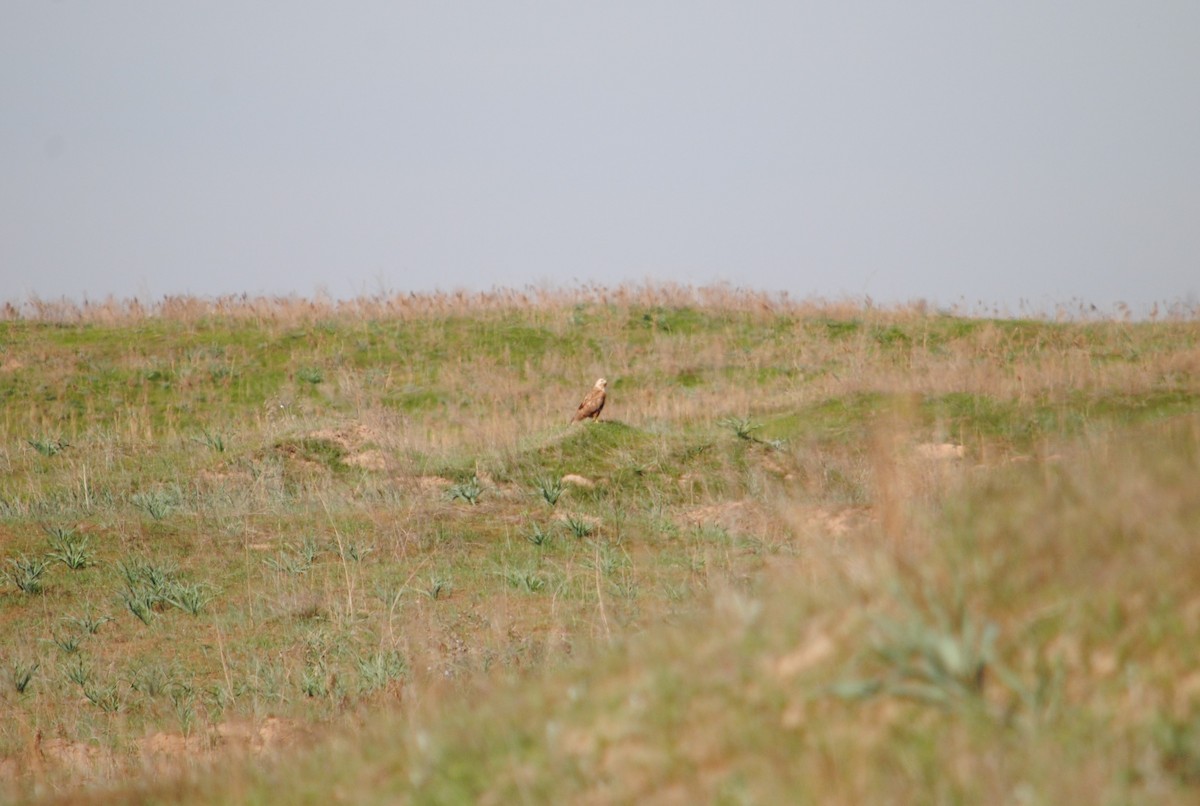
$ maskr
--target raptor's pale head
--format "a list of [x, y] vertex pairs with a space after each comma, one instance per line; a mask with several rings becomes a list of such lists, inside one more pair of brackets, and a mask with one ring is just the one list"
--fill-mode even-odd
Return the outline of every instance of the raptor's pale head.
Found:
[[599, 378], [595, 384], [595, 388], [602, 390], [606, 388], [608, 381], [604, 378]]

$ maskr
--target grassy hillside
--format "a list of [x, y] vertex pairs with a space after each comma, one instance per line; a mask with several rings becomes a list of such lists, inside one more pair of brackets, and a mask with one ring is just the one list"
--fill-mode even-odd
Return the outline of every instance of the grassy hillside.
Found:
[[[801, 303], [720, 289], [641, 288], [547, 293], [404, 297], [343, 302], [249, 299], [41, 307], [0, 321], [0, 548], [5, 576], [0, 591], [0, 777], [16, 799], [371, 802], [718, 800], [753, 802], [1194, 800], [1200, 790], [1200, 565], [1193, 562], [1200, 512], [1200, 327], [1192, 316], [1145, 322], [969, 319], [921, 310]], [[611, 396], [600, 423], [567, 426], [576, 402], [602, 374]]]

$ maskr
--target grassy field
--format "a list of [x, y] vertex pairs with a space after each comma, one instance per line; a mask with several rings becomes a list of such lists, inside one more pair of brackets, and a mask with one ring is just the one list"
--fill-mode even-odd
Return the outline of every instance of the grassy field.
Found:
[[[458, 802], [862, 803], [866, 802], [1193, 803], [1200, 795], [1200, 326], [1195, 310], [1146, 320], [970, 318], [914, 307], [801, 302], [721, 288], [640, 287], [377, 298], [354, 301], [237, 299], [10, 306], [0, 314], [0, 798], [25, 802]], [[599, 423], [567, 425], [576, 403], [600, 375], [609, 379], [609, 403]]]

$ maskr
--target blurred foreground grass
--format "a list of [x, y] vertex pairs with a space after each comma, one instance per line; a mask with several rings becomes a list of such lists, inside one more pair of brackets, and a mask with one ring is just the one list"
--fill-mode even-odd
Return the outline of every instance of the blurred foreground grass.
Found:
[[802, 541], [796, 554], [772, 565], [752, 591], [723, 585], [697, 613], [670, 627], [658, 625], [563, 668], [477, 683], [358, 723], [312, 750], [264, 771], [242, 767], [230, 782], [121, 793], [258, 803], [287, 802], [713, 802], [827, 803], [1024, 802], [1037, 803], [1194, 802], [1200, 781], [1200, 569], [1195, 559], [1200, 519], [1200, 419], [1190, 418], [1109, 441], [1074, 444], [1050, 465], [1012, 468], [980, 482], [907, 535], [902, 547], [882, 548], [872, 529], [834, 550], [823, 541]]

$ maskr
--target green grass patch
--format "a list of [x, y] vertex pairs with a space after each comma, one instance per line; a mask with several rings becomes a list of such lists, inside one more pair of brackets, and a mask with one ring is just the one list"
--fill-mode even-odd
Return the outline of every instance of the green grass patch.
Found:
[[335, 472], [341, 472], [350, 469], [343, 461], [347, 454], [346, 448], [335, 440], [313, 437], [302, 437], [281, 440], [275, 444], [275, 450], [282, 456], [295, 458], [317, 464]]
[[645, 309], [634, 308], [628, 321], [627, 328], [634, 331], [652, 331], [674, 336], [685, 336], [706, 333], [718, 332], [728, 327], [730, 322], [729, 316], [723, 313], [700, 310], [690, 307], [669, 308], [664, 306]]
[[870, 421], [878, 415], [887, 399], [885, 395], [873, 392], [866, 392], [820, 401], [795, 412], [763, 417], [757, 436], [763, 440], [806, 441], [837, 443], [863, 438]]

